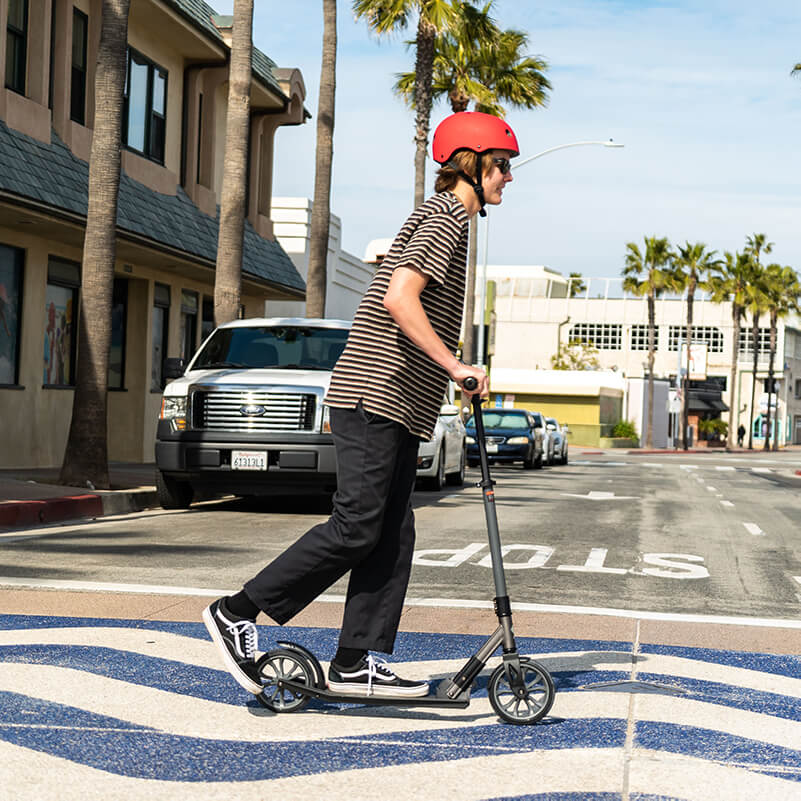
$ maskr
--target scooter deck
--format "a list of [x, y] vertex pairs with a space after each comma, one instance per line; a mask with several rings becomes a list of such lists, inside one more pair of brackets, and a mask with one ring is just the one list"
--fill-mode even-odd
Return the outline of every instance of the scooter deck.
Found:
[[277, 683], [280, 689], [285, 689], [330, 703], [345, 703], [375, 706], [444, 707], [464, 709], [468, 707], [470, 702], [470, 695], [469, 690], [462, 693], [454, 699], [438, 696], [434, 694], [417, 697], [391, 696], [362, 696], [347, 694], [335, 693], [327, 689], [283, 679], [279, 679]]

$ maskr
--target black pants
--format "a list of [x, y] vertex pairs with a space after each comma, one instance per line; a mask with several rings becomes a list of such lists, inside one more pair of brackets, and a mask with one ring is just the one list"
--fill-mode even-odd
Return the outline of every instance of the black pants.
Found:
[[346, 573], [351, 570], [339, 646], [347, 648], [357, 648], [392, 653], [409, 579], [415, 538], [414, 519], [410, 501], [415, 479], [419, 439], [401, 425], [384, 417], [365, 412], [360, 405], [355, 409], [331, 409], [330, 420], [337, 456], [337, 489], [333, 499], [333, 512], [328, 521], [313, 527], [244, 586], [245, 593], [258, 607], [279, 624], [284, 624]]

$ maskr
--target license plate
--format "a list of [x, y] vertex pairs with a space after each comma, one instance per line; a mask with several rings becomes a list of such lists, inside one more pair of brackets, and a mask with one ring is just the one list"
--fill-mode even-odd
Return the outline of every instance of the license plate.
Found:
[[495, 443], [486, 443], [486, 449], [487, 453], [497, 453], [498, 451], [498, 445]]
[[251, 451], [233, 450], [231, 453], [231, 469], [236, 470], [261, 470], [263, 471], [268, 469], [268, 456], [267, 452], [261, 451]]

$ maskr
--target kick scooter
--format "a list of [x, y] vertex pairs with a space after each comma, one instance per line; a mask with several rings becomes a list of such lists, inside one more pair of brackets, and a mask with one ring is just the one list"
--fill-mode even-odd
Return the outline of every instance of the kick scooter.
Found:
[[[488, 685], [489, 700], [495, 712], [507, 723], [523, 725], [536, 723], [548, 713], [554, 700], [555, 690], [551, 676], [541, 664], [519, 654], [514, 638], [510, 600], [507, 591], [494, 498], [494, 482], [490, 477], [480, 399], [478, 395], [472, 395], [472, 403], [480, 460], [482, 480], [478, 485], [482, 490], [495, 590], [494, 608], [499, 622], [496, 630], [452, 678], [441, 679], [434, 694], [423, 697], [360, 696], [339, 694], [328, 690], [322, 667], [316, 657], [304, 647], [288, 641], [278, 641], [278, 648], [265, 653], [256, 663], [265, 689], [256, 697], [263, 706], [275, 712], [291, 712], [303, 709], [315, 698], [329, 703], [386, 706], [466, 708], [469, 704], [472, 683], [498, 648], [502, 646], [502, 663], [492, 672]], [[471, 377], [463, 383], [470, 392], [477, 387], [477, 381]]]

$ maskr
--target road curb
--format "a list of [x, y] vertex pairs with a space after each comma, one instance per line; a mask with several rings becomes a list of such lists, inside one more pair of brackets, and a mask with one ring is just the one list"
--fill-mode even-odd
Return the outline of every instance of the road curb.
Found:
[[0, 502], [0, 528], [19, 528], [60, 522], [136, 512], [159, 505], [155, 488], [121, 490], [32, 500]]

